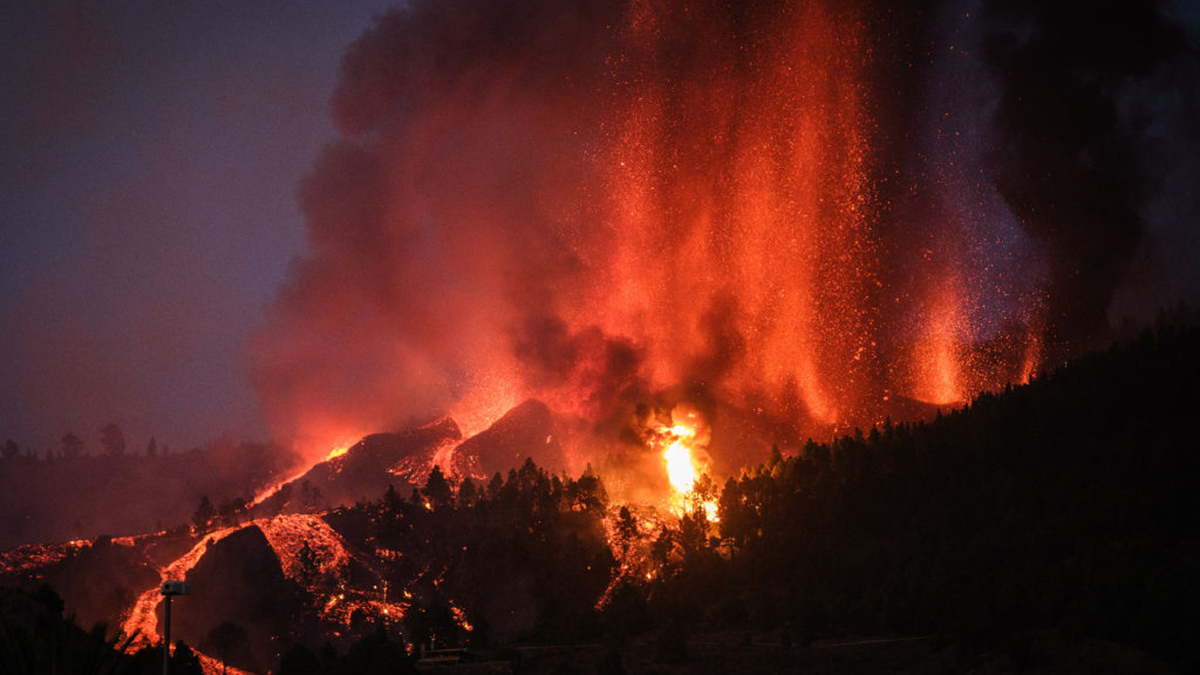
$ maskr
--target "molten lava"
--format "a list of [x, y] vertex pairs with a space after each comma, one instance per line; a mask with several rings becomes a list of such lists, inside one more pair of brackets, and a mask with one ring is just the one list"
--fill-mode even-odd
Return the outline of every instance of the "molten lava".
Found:
[[[130, 650], [151, 645], [158, 634], [156, 610], [163, 597], [160, 592], [160, 585], [156, 585], [138, 596], [125, 621], [122, 628], [124, 635], [137, 637], [129, 645]], [[183, 555], [161, 569], [160, 574], [162, 581], [185, 579], [187, 574], [197, 563], [210, 545], [237, 531], [241, 527], [229, 527], [211, 531]]]

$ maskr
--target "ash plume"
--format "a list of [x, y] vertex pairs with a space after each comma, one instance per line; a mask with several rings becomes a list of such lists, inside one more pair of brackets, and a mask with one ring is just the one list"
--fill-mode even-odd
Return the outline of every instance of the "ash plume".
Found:
[[[668, 409], [685, 400], [713, 423], [713, 454], [763, 431], [793, 441], [873, 424], [913, 399], [942, 405], [1012, 380], [1036, 358], [1028, 267], [990, 223], [1013, 217], [1001, 201], [958, 188], [980, 182], [962, 147], [943, 141], [943, 113], [929, 93], [955, 88], [931, 83], [954, 46], [937, 35], [949, 10], [902, 8], [867, 2], [490, 2], [414, 2], [385, 15], [348, 50], [331, 108], [342, 137], [328, 146], [299, 192], [309, 229], [310, 254], [297, 261], [254, 344], [254, 378], [269, 422], [278, 434], [315, 445], [450, 413], [469, 435], [529, 398], [606, 429], [644, 402]], [[1002, 193], [1029, 232], [1057, 256], [1046, 293], [1059, 309], [1081, 283], [1089, 294], [1080, 319], [1055, 323], [1090, 326], [1122, 263], [1107, 247], [1136, 236], [1132, 188], [1111, 195], [1123, 203], [1104, 240], [1075, 246], [1094, 219], [1089, 206], [1057, 206], [1063, 225], [1041, 219], [1049, 188], [1028, 166], [1055, 161], [1064, 203], [1114, 178], [1107, 166], [1128, 156], [1124, 139], [1103, 114], [1076, 144], [1039, 145], [1008, 98], [1098, 71], [1083, 55], [1077, 72], [1008, 73], [998, 119], [1011, 150], [998, 156]], [[1025, 42], [993, 41], [989, 54], [997, 68], [1042, 43], [1036, 29]], [[1112, 100], [1085, 98], [1049, 121], [1110, 110]], [[1091, 169], [1071, 184], [1067, 154], [1095, 146]], [[1097, 270], [1081, 281], [1069, 274], [1072, 259]]]
[[[598, 126], [595, 90], [603, 73], [604, 31], [595, 29], [617, 19], [611, 2], [419, 3], [385, 14], [347, 52], [331, 109], [344, 138], [329, 145], [299, 192], [307, 220], [312, 254], [294, 264], [289, 280], [269, 313], [269, 327], [256, 338], [254, 377], [268, 421], [281, 434], [311, 441], [374, 430], [449, 411], [465, 399], [497, 416], [522, 399], [513, 348], [535, 339], [518, 335], [539, 319], [555, 322], [555, 302], [584, 264], [573, 249], [588, 246], [586, 227], [576, 226], [586, 205], [589, 156], [579, 151], [594, 144]], [[547, 369], [531, 362], [528, 377], [537, 385]]]
[[1145, 230], [1145, 209], [1162, 175], [1164, 158], [1155, 154], [1148, 128], [1150, 121], [1131, 104], [1136, 84], [1147, 80], [1183, 55], [1186, 45], [1182, 29], [1163, 14], [1164, 3], [1131, 1], [1094, 3], [990, 2], [984, 2], [984, 15], [989, 26], [985, 56], [1002, 89], [995, 120], [994, 174], [997, 186], [1027, 232], [1047, 249], [1050, 271], [1045, 294], [1048, 338], [1066, 353], [1085, 345], [1105, 329], [1112, 297], [1125, 278]]

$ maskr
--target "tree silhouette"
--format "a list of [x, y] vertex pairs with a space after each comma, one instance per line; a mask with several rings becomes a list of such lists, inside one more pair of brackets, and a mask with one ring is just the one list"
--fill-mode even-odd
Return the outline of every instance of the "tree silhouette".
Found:
[[249, 635], [245, 628], [238, 624], [228, 621], [223, 621], [209, 632], [201, 646], [203, 650], [216, 655], [222, 662], [222, 673], [225, 672], [225, 664], [231, 664], [243, 669], [258, 670], [252, 655]]
[[123, 653], [133, 638], [122, 643], [107, 637], [106, 627], [100, 623], [87, 632], [62, 615], [64, 605], [62, 599], [46, 585], [33, 594], [22, 591], [0, 587], [0, 671], [6, 675], [41, 675], [45, 673], [94, 673], [98, 675], [115, 675], [126, 669], [129, 663]]
[[634, 542], [638, 536], [638, 524], [636, 519], [632, 514], [626, 505], [622, 505], [618, 511], [617, 528], [617, 537], [621, 550], [622, 559], [628, 558], [629, 552]]
[[222, 525], [227, 527], [239, 525], [241, 515], [245, 512], [248, 502], [244, 497], [235, 497], [221, 502], [217, 509], [217, 519]]
[[301, 511], [304, 513], [313, 513], [319, 510], [323, 496], [319, 488], [312, 485], [309, 480], [305, 479], [301, 482], [300, 491]]
[[312, 548], [306, 539], [297, 554], [297, 561], [299, 565], [299, 578], [300, 583], [306, 590], [311, 588], [317, 580], [320, 569], [320, 562], [316, 553]]
[[194, 530], [198, 535], [202, 535], [208, 532], [212, 524], [216, 514], [213, 506], [207, 495], [203, 495], [192, 517], [192, 522]]
[[85, 446], [81, 438], [69, 432], [63, 436], [61, 443], [61, 456], [66, 459], [74, 459], [79, 457], [83, 454]]
[[100, 441], [104, 454], [111, 457], [118, 457], [124, 455], [126, 450], [126, 440], [123, 432], [117, 424], [111, 422], [100, 429]]
[[453, 491], [448, 481], [439, 466], [435, 465], [429, 475], [426, 483], [421, 492], [435, 510], [444, 508], [453, 504]]
[[478, 495], [478, 488], [469, 476], [463, 478], [458, 490], [457, 500], [459, 508], [469, 507], [475, 503]]
[[204, 675], [204, 671], [198, 656], [195, 653], [184, 641], [180, 640], [175, 643], [175, 647], [171, 657], [170, 672], [175, 675]]

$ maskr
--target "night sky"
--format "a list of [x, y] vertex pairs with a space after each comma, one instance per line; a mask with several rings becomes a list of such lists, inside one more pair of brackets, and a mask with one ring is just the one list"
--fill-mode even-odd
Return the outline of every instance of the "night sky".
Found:
[[[336, 86], [342, 53], [390, 3], [207, 2], [203, 3], [82, 3], [17, 1], [0, 8], [0, 133], [4, 134], [0, 181], [0, 435], [39, 451], [55, 447], [65, 431], [75, 432], [95, 451], [98, 429], [111, 420], [123, 426], [132, 448], [140, 452], [151, 435], [179, 450], [227, 433], [236, 438], [265, 438], [267, 434], [249, 378], [248, 340], [264, 323], [263, 312], [287, 277], [290, 261], [306, 252], [304, 220], [296, 201], [297, 184], [312, 170], [321, 147], [336, 136], [327, 104]], [[1130, 102], [1168, 114], [1151, 117], [1163, 148], [1162, 189], [1146, 206], [1146, 236], [1134, 258], [1131, 278], [1116, 292], [1110, 317], [1149, 318], [1161, 303], [1200, 299], [1195, 158], [1178, 150], [1200, 146], [1195, 135], [1180, 140], [1181, 121], [1198, 107], [1193, 85], [1173, 96], [1160, 84]], [[1181, 6], [1194, 45], [1197, 9], [1188, 2]], [[1198, 75], [1194, 58], [1185, 80], [1194, 85]]]
[[18, 1], [0, 8], [0, 127], [4, 150], [0, 155], [0, 349], [0, 438], [12, 437], [31, 450], [55, 447], [64, 432], [73, 430], [96, 451], [98, 429], [110, 420], [124, 426], [131, 448], [141, 451], [152, 434], [179, 450], [221, 435], [265, 437], [246, 372], [246, 340], [262, 320], [262, 310], [284, 278], [289, 260], [304, 249], [304, 230], [294, 191], [322, 146], [334, 134], [327, 103], [336, 81], [341, 54], [388, 3], [367, 1], [343, 3], [299, 2], [105, 3]]

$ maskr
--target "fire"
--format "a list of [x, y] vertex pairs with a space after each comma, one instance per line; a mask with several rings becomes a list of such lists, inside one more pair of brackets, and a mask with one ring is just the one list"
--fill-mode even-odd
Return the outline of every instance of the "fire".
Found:
[[656, 424], [649, 429], [647, 442], [651, 449], [662, 449], [662, 458], [668, 481], [673, 491], [669, 500], [672, 511], [681, 516], [690, 509], [700, 509], [708, 521], [717, 522], [717, 505], [711, 495], [698, 494], [697, 485], [707, 470], [707, 462], [698, 457], [704, 450], [706, 434], [700, 434], [704, 424], [698, 412], [676, 408], [671, 416], [680, 415], [687, 421], [683, 423], [674, 423], [670, 426]]
[[[944, 120], [899, 113], [890, 88], [877, 88], [893, 62], [872, 26], [889, 20], [865, 14], [861, 3], [815, 0], [732, 12], [728, 3], [649, 2], [605, 3], [606, 21], [567, 62], [542, 63], [535, 50], [465, 51], [459, 59], [406, 59], [441, 42], [404, 20], [388, 22], [352, 53], [336, 103], [366, 181], [346, 181], [346, 158], [319, 164], [306, 192], [312, 250], [256, 345], [256, 378], [268, 417], [284, 432], [317, 439], [308, 458], [324, 454], [341, 429], [381, 430], [402, 410], [417, 416], [449, 413], [468, 437], [528, 398], [589, 422], [612, 419], [632, 397], [701, 387], [707, 401], [761, 418], [792, 439], [825, 438], [897, 414], [891, 394], [942, 404], [959, 402], [1008, 378], [979, 378], [973, 350], [996, 335], [996, 325], [1025, 322], [1020, 308], [1038, 281], [1022, 271], [1007, 219], [964, 158], [977, 140], [942, 141]], [[1015, 373], [1017, 355], [987, 353], [989, 372]], [[407, 101], [404, 115], [349, 112], [375, 110], [390, 96]], [[520, 165], [522, 178], [501, 189], [495, 167]], [[936, 143], [914, 125], [937, 123]], [[532, 130], [519, 144], [510, 142], [513, 128]], [[393, 81], [368, 74], [411, 72]], [[393, 39], [405, 49], [377, 49]]]
[[694, 431], [685, 427], [676, 426], [671, 433], [677, 433], [681, 430], [685, 432], [666, 449], [663, 455], [670, 483], [675, 490], [681, 494], [691, 493], [697, 478], [697, 474], [690, 450], [685, 443], [686, 438], [694, 437]]

